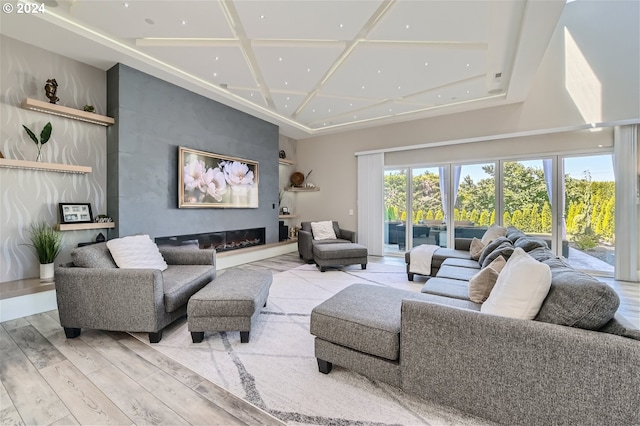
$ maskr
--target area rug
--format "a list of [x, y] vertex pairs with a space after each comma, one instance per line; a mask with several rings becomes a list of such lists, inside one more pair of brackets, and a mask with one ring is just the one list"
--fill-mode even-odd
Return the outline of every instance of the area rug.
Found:
[[455, 410], [425, 401], [405, 393], [397, 388], [372, 380], [336, 365], [328, 376], [318, 372], [314, 351], [313, 337], [309, 332], [310, 311], [317, 305], [345, 287], [355, 283], [369, 283], [419, 291], [423, 284], [407, 281], [404, 264], [393, 265], [370, 263], [366, 271], [354, 266], [322, 273], [313, 265], [304, 265], [288, 271], [274, 274], [268, 301], [251, 330], [249, 343], [241, 344], [239, 332], [206, 332], [204, 342], [193, 344], [185, 320], [180, 320], [165, 329], [161, 343], [149, 345], [146, 333], [131, 333], [139, 340], [197, 373], [291, 425], [483, 425], [488, 423]]

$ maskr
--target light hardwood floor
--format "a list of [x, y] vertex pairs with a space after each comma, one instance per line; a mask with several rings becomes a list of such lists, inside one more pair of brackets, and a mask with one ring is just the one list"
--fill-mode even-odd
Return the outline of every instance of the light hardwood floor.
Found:
[[[0, 329], [0, 425], [38, 424], [44, 425], [83, 424], [87, 425], [110, 424], [128, 425], [137, 424], [251, 424], [278, 425], [280, 421], [196, 374], [125, 333], [84, 330], [78, 339], [66, 339], [58, 320], [56, 310], [2, 323]], [[636, 325], [640, 325], [640, 284], [600, 278], [616, 289], [621, 298], [620, 314]], [[275, 273], [295, 268], [302, 263], [295, 253], [242, 265], [243, 268], [269, 270]], [[403, 258], [392, 257], [376, 258], [371, 256], [370, 262], [404, 265]]]

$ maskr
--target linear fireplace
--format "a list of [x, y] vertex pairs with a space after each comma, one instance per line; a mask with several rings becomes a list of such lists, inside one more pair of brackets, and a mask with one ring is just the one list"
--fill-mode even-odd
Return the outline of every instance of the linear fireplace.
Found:
[[155, 242], [160, 246], [165, 245], [181, 246], [182, 245], [197, 244], [200, 249], [214, 249], [218, 252], [222, 252], [255, 246], [265, 244], [265, 228], [251, 228], [249, 229], [224, 231], [173, 236], [155, 238]]

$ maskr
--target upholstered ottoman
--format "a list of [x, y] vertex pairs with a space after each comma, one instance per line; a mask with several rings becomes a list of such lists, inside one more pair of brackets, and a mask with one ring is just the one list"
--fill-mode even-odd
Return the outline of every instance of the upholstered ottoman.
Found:
[[313, 255], [315, 263], [320, 267], [321, 272], [325, 272], [327, 267], [333, 267], [343, 265], [361, 264], [362, 269], [366, 269], [368, 252], [366, 247], [355, 243], [334, 243], [330, 244], [322, 244], [314, 245], [313, 250]]
[[194, 343], [202, 342], [205, 331], [240, 331], [241, 343], [248, 343], [252, 322], [259, 314], [261, 309], [266, 303], [272, 279], [271, 272], [237, 269], [231, 269], [220, 275], [191, 297], [187, 306], [187, 315], [188, 327]]

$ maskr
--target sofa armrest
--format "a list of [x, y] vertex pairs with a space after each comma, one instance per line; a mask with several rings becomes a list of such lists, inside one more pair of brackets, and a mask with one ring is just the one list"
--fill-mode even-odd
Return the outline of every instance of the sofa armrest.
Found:
[[313, 237], [310, 231], [298, 230], [298, 251], [302, 259], [306, 261], [309, 261], [313, 259]]
[[640, 398], [640, 342], [618, 336], [534, 321], [511, 319], [420, 301], [404, 300], [402, 305], [401, 332], [401, 359], [403, 388], [409, 392], [499, 423], [512, 424], [564, 424], [637, 424], [640, 420], [637, 402]]
[[104, 269], [58, 266], [55, 271], [55, 284], [60, 322], [63, 327], [154, 332], [160, 328], [157, 319], [164, 315], [164, 298], [163, 279], [161, 271], [152, 269], [126, 269], [114, 268]]
[[173, 247], [160, 247], [160, 252], [168, 265], [210, 265], [215, 266], [216, 252], [214, 249], [188, 249]]
[[338, 236], [339, 238], [348, 240], [352, 242], [352, 243], [356, 243], [356, 232], [340, 228], [339, 229], [340, 235]]

